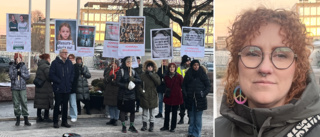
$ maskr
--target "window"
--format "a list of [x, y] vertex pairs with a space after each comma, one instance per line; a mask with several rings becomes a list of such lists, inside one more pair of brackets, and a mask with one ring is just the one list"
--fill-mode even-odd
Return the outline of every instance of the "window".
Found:
[[310, 31], [312, 36], [316, 36], [317, 35], [316, 28], [311, 28]]
[[118, 14], [113, 14], [113, 20], [114, 22], [118, 22]]
[[87, 25], [89, 23], [84, 23], [84, 25]]
[[304, 15], [310, 15], [310, 8], [309, 7], [305, 7], [304, 10]]
[[106, 21], [106, 14], [101, 14], [101, 21]]
[[95, 16], [95, 21], [100, 21], [100, 14], [96, 13]]
[[99, 41], [100, 36], [99, 33], [96, 33], [95, 40], [98, 41]]
[[299, 10], [299, 15], [303, 15], [303, 7], [300, 7]]
[[304, 18], [304, 21], [303, 21], [305, 25], [309, 26], [310, 24], [309, 18]]
[[317, 36], [319, 36], [320, 34], [320, 28], [317, 28]]
[[96, 31], [100, 31], [100, 24], [96, 23], [98, 24], [95, 24], [96, 27]]
[[100, 5], [93, 5], [92, 8], [95, 9], [100, 9]]
[[313, 17], [311, 19], [311, 25], [316, 25], [317, 23], [316, 19], [317, 18]]
[[205, 38], [208, 38], [208, 43], [213, 43], [213, 36], [208, 36]]
[[89, 26], [94, 26], [93, 23], [89, 23]]
[[112, 14], [107, 14], [107, 21], [111, 21], [112, 23]]
[[105, 24], [103, 22], [101, 25], [101, 31], [105, 31]]
[[89, 13], [89, 21], [94, 21], [94, 14], [93, 13]]
[[83, 20], [87, 21], [88, 19], [88, 15], [89, 14], [85, 13], [83, 15]]
[[316, 7], [311, 7], [311, 15], [316, 15]]
[[320, 15], [320, 7], [317, 7], [317, 15]]
[[100, 40], [104, 40], [104, 35], [106, 34], [102, 33], [100, 35]]

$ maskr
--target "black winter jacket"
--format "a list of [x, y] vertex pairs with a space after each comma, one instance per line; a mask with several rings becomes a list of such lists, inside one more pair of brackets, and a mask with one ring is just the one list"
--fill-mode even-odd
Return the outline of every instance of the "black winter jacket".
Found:
[[[117, 85], [119, 86], [118, 99], [119, 100], [127, 101], [131, 100], [135, 100], [136, 98], [136, 88], [135, 88], [131, 90], [128, 89], [128, 85], [130, 81], [129, 80], [129, 68], [127, 67], [122, 67], [124, 68], [120, 68], [116, 75], [117, 76], [116, 79]], [[134, 78], [134, 81], [133, 81], [136, 86], [141, 83], [141, 80], [139, 74], [138, 74], [132, 69], [131, 73]], [[123, 69], [124, 74], [123, 75], [121, 69]]]
[[166, 89], [166, 84], [165, 86], [164, 77], [166, 73], [167, 75], [168, 71], [168, 66], [163, 66], [163, 74], [162, 71], [162, 67], [159, 67], [157, 73], [159, 75], [161, 83], [158, 87], [157, 85], [157, 92], [160, 93], [164, 93]]
[[69, 93], [71, 92], [72, 84], [74, 77], [74, 68], [72, 62], [68, 59], [64, 62], [61, 60], [59, 56], [57, 56], [55, 60], [52, 63], [50, 67], [50, 69], [49, 76], [53, 83], [53, 91], [56, 93]]

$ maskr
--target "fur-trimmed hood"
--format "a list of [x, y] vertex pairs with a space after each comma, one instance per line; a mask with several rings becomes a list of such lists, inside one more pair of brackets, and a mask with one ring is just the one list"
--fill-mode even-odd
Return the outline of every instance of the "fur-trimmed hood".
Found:
[[158, 70], [157, 64], [152, 60], [146, 60], [144, 63], [142, 68], [144, 72], [147, 70], [147, 64], [152, 63], [154, 67], [153, 68], [153, 72], [157, 72]]

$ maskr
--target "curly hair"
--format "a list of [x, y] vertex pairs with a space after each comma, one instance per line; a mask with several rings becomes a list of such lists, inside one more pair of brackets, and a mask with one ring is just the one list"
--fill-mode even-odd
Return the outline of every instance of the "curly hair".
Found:
[[292, 85], [286, 98], [285, 103], [287, 103], [294, 98], [300, 98], [301, 95], [306, 87], [310, 67], [310, 63], [308, 59], [311, 52], [308, 46], [312, 46], [308, 44], [307, 39], [307, 34], [305, 26], [300, 22], [298, 14], [291, 11], [287, 11], [282, 9], [273, 10], [264, 8], [259, 8], [255, 10], [249, 10], [239, 16], [237, 16], [231, 28], [229, 28], [229, 35], [226, 40], [227, 45], [227, 49], [230, 51], [231, 57], [223, 83], [225, 84], [225, 89], [224, 93], [227, 97], [226, 101], [230, 108], [234, 106], [233, 91], [238, 84], [239, 86], [238, 76], [239, 78], [239, 71], [238, 67], [239, 59], [238, 53], [246, 42], [253, 40], [256, 36], [260, 34], [259, 30], [261, 25], [265, 25], [269, 23], [275, 23], [280, 25], [281, 36], [283, 36], [283, 43], [287, 46], [291, 48], [297, 56], [295, 67], [295, 71], [293, 80]]

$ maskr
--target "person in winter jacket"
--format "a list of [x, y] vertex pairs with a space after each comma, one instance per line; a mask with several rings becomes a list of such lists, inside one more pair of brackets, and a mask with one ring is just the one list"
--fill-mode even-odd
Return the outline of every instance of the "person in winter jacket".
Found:
[[[147, 130], [147, 124], [148, 120], [150, 123], [148, 131], [152, 132], [154, 127], [154, 121], [155, 117], [154, 112], [156, 107], [158, 107], [158, 96], [157, 92], [156, 87], [160, 85], [160, 78], [156, 72], [157, 72], [157, 66], [155, 62], [151, 60], [146, 60], [143, 66], [144, 71], [141, 75], [141, 79], [142, 83], [139, 88], [140, 104], [143, 110], [142, 115], [143, 126], [140, 131], [144, 131]], [[150, 117], [149, 119], [147, 118]]]
[[[181, 63], [179, 67], [177, 69], [177, 74], [178, 72], [181, 76], [182, 74], [182, 77], [185, 77], [185, 74], [188, 68], [190, 67], [191, 59], [189, 56], [185, 55], [183, 55], [181, 59]], [[180, 110], [179, 116], [180, 114], [180, 119], [178, 123], [179, 124], [184, 124], [184, 119], [186, 107], [185, 109], [185, 103], [184, 103], [179, 106]], [[188, 123], [189, 125], [189, 122]]]
[[230, 52], [231, 58], [227, 70], [225, 81], [225, 86], [220, 109], [221, 117], [218, 117], [215, 121], [216, 136], [240, 137], [238, 136], [255, 137], [318, 137], [320, 133], [319, 117], [320, 111], [320, 107], [319, 86], [316, 81], [310, 65], [309, 57], [313, 48], [309, 44], [307, 40], [308, 35], [304, 24], [299, 19], [299, 14], [282, 9], [274, 9], [259, 8], [254, 10], [249, 10], [245, 12], [234, 21], [233, 26], [230, 30], [231, 34], [227, 39], [227, 48]]
[[[14, 62], [12, 63], [10, 63], [9, 72], [9, 76], [11, 81], [11, 85], [12, 97], [14, 108], [14, 114], [16, 117], [16, 121], [15, 125], [18, 126], [20, 125], [20, 115], [24, 116], [25, 125], [27, 126], [31, 126], [31, 123], [29, 123], [28, 118], [29, 113], [28, 112], [27, 103], [26, 86], [26, 82], [30, 77], [29, 71], [28, 70], [23, 61], [22, 63], [22, 55], [19, 53], [15, 53], [14, 56]], [[20, 108], [21, 106], [21, 110]]]
[[[76, 92], [76, 88], [72, 88], [70, 93], [69, 102], [70, 106], [69, 110], [69, 114], [71, 119], [71, 122], [76, 122], [77, 120], [78, 112], [77, 107]], [[70, 54], [69, 53], [68, 58], [72, 63], [75, 67], [76, 61], [74, 54]], [[74, 79], [76, 79], [75, 77], [74, 75]]]
[[169, 70], [164, 77], [165, 86], [167, 86], [164, 88], [168, 89], [165, 94], [163, 101], [165, 104], [165, 110], [164, 125], [160, 130], [162, 131], [169, 130], [170, 112], [172, 112], [171, 115], [171, 127], [170, 132], [175, 132], [175, 130], [177, 122], [177, 111], [179, 107], [179, 105], [183, 104], [183, 96], [182, 91], [183, 77], [179, 74], [176, 71], [177, 66], [173, 63], [170, 63], [168, 67], [169, 67]]
[[118, 92], [119, 88], [116, 82], [117, 75], [116, 75], [120, 68], [119, 66], [119, 62], [118, 60], [114, 60], [116, 61], [111, 63], [112, 68], [111, 68], [106, 71], [107, 75], [105, 75], [104, 82], [106, 86], [105, 88], [104, 95], [104, 105], [107, 105], [109, 110], [110, 117], [110, 121], [105, 124], [110, 125], [118, 126], [117, 121], [119, 118], [119, 114], [120, 112], [117, 107], [117, 100]]
[[[52, 109], [53, 107], [53, 91], [50, 78], [49, 79], [50, 61], [51, 63], [50, 55], [48, 54], [43, 54], [39, 56], [41, 60], [38, 63], [38, 68], [36, 72], [36, 77], [44, 81], [45, 81], [42, 87], [35, 87], [34, 107], [35, 108], [37, 108], [37, 120], [35, 121], [40, 122], [44, 121], [47, 122], [52, 122], [52, 121], [49, 117], [49, 109]], [[43, 119], [41, 115], [41, 110], [43, 109], [45, 110], [44, 117]]]
[[200, 65], [200, 62], [197, 60], [193, 60], [191, 63], [190, 67], [187, 71], [184, 78], [183, 83], [182, 89], [184, 97], [185, 105], [186, 109], [188, 110], [189, 118], [190, 122], [188, 132], [189, 136], [201, 137], [202, 120], [202, 117], [203, 111], [207, 109], [207, 99], [206, 97], [210, 90], [211, 85], [209, 79], [207, 75], [207, 71], [205, 67]]
[[[140, 74], [141, 75], [143, 71], [141, 62], [141, 58], [137, 56], [136, 58], [139, 66], [136, 68], [135, 69], [134, 67], [135, 73], [136, 71], [139, 76], [140, 78]], [[136, 98], [136, 111], [134, 112], [139, 112], [140, 103], [140, 99], [138, 98]]]
[[74, 77], [74, 68], [72, 63], [67, 57], [68, 53], [67, 49], [61, 49], [59, 54], [56, 58], [52, 63], [50, 67], [49, 76], [53, 83], [52, 88], [53, 86], [54, 97], [55, 101], [53, 119], [54, 124], [53, 125], [54, 128], [59, 128], [58, 121], [59, 108], [62, 103], [62, 121], [61, 126], [67, 127], [67, 128], [71, 127], [67, 122], [67, 118], [68, 104], [70, 92], [71, 92], [72, 84]]
[[122, 59], [122, 66], [118, 72], [116, 74], [116, 80], [117, 84], [119, 87], [117, 104], [118, 108], [120, 111], [120, 118], [122, 125], [122, 132], [126, 134], [127, 130], [125, 124], [125, 117], [126, 113], [130, 112], [130, 126], [128, 130], [135, 133], [139, 133], [138, 132], [134, 126], [135, 112], [135, 108], [136, 92], [135, 87], [131, 87], [131, 84], [129, 88], [129, 83], [134, 83], [136, 87], [136, 85], [141, 83], [141, 81], [139, 75], [131, 68], [132, 62], [132, 58], [130, 57], [126, 57]]
[[165, 81], [164, 80], [164, 76], [167, 74], [168, 70], [168, 61], [169, 60], [165, 59], [163, 60], [162, 61], [162, 66], [158, 68], [157, 74], [159, 75], [161, 83], [157, 88], [158, 96], [159, 105], [158, 110], [159, 108], [159, 113], [154, 117], [156, 118], [162, 118], [163, 116], [162, 117], [163, 107], [163, 99], [164, 93], [166, 89]]
[[75, 74], [73, 83], [72, 84], [72, 89], [74, 89], [76, 90], [77, 106], [78, 114], [81, 115], [81, 108], [80, 101], [85, 104], [86, 109], [86, 113], [89, 115], [91, 115], [90, 108], [90, 97], [88, 80], [87, 79], [91, 78], [91, 75], [87, 66], [83, 65], [82, 59], [81, 57], [77, 57], [76, 59], [76, 63], [74, 66], [74, 74]]

